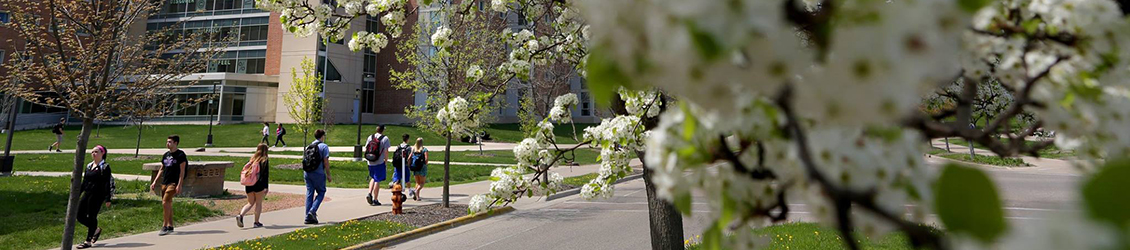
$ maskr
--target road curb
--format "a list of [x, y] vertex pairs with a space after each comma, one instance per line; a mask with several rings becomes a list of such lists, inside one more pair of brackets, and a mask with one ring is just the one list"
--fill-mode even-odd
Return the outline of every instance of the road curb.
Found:
[[[575, 188], [556, 193], [546, 198], [546, 201], [550, 201], [574, 195], [579, 194], [581, 188], [577, 187], [579, 188]], [[628, 181], [637, 179], [642, 178], [642, 173], [638, 174], [630, 175], [620, 179], [613, 183], [613, 185]]]
[[504, 214], [513, 211], [513, 207], [508, 206], [488, 211], [461, 217], [423, 227], [363, 243], [344, 248], [342, 250], [380, 249], [399, 243], [424, 236], [432, 234], [462, 225], [471, 223], [494, 216]]

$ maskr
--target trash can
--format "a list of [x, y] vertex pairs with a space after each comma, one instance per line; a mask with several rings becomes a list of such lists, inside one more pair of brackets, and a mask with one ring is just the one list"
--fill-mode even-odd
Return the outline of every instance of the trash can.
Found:
[[11, 155], [9, 156], [0, 156], [0, 175], [11, 175], [13, 170], [13, 166], [15, 155]]

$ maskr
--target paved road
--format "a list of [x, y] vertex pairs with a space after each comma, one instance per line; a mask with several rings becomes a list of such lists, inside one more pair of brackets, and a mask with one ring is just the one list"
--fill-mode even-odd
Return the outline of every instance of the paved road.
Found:
[[[606, 200], [586, 201], [576, 196], [548, 202], [536, 202], [526, 201], [516, 206], [517, 211], [397, 245], [393, 249], [645, 249], [650, 248], [646, 198], [642, 179], [623, 183], [616, 187], [616, 197]], [[1072, 210], [1075, 194], [1070, 190], [1076, 190], [1080, 177], [1074, 174], [1064, 162], [1043, 166], [1010, 169], [995, 167], [984, 168], [995, 181], [1004, 200], [1006, 216], [1014, 228], [1030, 228], [1029, 226], [1047, 224], [1047, 218], [1066, 210]], [[710, 223], [701, 216], [684, 218], [684, 239], [701, 233], [703, 228]], [[812, 219], [803, 204], [791, 204], [791, 220], [807, 221]], [[707, 209], [702, 202], [695, 202], [692, 215], [707, 214]], [[933, 157], [926, 160], [935, 165], [942, 163], [942, 159]], [[695, 201], [704, 201], [699, 194]]]

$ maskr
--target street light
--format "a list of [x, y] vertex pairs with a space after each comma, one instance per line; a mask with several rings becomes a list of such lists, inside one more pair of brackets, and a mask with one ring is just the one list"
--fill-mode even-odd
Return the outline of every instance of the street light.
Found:
[[212, 132], [213, 120], [213, 111], [212, 113], [213, 102], [216, 97], [216, 89], [215, 82], [213, 82], [212, 90], [212, 94], [211, 98], [209, 98], [208, 102], [209, 124], [209, 130], [205, 147], [209, 147], [213, 146], [213, 136]]
[[355, 89], [355, 103], [357, 103], [354, 108], [354, 113], [356, 114], [357, 132], [356, 143], [354, 149], [354, 158], [361, 159], [362, 146], [361, 145], [361, 133], [362, 128], [360, 106], [360, 97], [361, 89]]

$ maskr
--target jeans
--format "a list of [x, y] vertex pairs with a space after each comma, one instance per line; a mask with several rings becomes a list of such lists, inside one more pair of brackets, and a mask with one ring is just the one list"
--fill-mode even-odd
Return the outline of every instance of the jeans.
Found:
[[274, 146], [278, 146], [279, 142], [282, 142], [283, 145], [287, 145], [286, 144], [285, 140], [283, 140], [283, 135], [277, 135], [276, 139], [276, 143], [275, 141]]
[[307, 190], [305, 208], [306, 214], [316, 214], [325, 196], [326, 188], [326, 177], [324, 172], [317, 171], [315, 172], [304, 172], [305, 185]]

